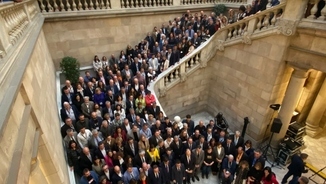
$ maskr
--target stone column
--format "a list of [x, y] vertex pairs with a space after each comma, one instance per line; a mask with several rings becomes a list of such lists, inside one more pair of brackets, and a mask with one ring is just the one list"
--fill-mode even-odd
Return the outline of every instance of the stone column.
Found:
[[316, 98], [308, 116], [306, 122], [306, 132], [308, 136], [314, 137], [321, 132], [321, 127], [320, 129], [319, 124], [321, 120], [326, 109], [326, 81], [325, 79], [320, 90]]
[[303, 88], [303, 86], [307, 77], [307, 70], [300, 69], [295, 67], [291, 77], [288, 85], [285, 94], [280, 111], [278, 116], [281, 120], [283, 124], [280, 133], [276, 134], [274, 134], [273, 141], [273, 146], [274, 146], [278, 145], [279, 141], [283, 139], [285, 135], [289, 125], [298, 101], [302, 92]]

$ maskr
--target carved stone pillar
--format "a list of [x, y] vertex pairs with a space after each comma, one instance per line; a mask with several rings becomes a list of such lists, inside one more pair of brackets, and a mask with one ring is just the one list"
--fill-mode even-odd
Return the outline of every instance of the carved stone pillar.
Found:
[[303, 70], [298, 68], [294, 68], [294, 70], [290, 79], [282, 104], [278, 117], [281, 119], [283, 124], [281, 130], [279, 134], [275, 134], [273, 140], [273, 145], [276, 146], [279, 142], [279, 141], [283, 139], [285, 135], [289, 125], [298, 101], [302, 92], [303, 88], [303, 86], [307, 77], [307, 70]]
[[321, 131], [321, 127], [320, 129], [319, 124], [321, 120], [326, 109], [326, 81], [325, 79], [320, 90], [316, 98], [308, 116], [306, 122], [306, 132], [308, 136], [314, 137], [320, 133]]

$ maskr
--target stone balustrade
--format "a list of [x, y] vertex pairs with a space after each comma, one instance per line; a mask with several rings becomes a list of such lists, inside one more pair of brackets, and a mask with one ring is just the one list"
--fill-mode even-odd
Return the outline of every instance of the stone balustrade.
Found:
[[61, 0], [58, 1], [54, 0], [38, 0], [41, 12], [43, 13], [50, 12], [58, 12], [81, 11], [96, 10], [111, 9], [111, 0], [71, 0], [73, 1]]
[[[306, 14], [310, 15], [306, 18], [309, 19], [314, 20], [316, 19], [322, 21], [326, 21], [326, 1], [324, 0], [310, 0], [308, 6], [307, 10], [310, 12], [306, 13]], [[312, 7], [309, 7], [309, 5], [312, 5]]]
[[173, 5], [173, 1], [171, 0], [121, 0], [121, 8], [130, 8], [147, 7], [152, 7], [167, 6], [171, 6]]
[[29, 0], [18, 4], [12, 3], [7, 3], [0, 6], [0, 59], [4, 57], [8, 53], [9, 49], [15, 45], [24, 34], [25, 31], [38, 12], [38, 8], [35, 0]]

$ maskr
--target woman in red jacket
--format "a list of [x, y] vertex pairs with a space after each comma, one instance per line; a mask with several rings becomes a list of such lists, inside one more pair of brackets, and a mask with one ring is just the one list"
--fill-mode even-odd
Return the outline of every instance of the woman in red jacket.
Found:
[[271, 167], [268, 167], [268, 166], [264, 168], [264, 175], [261, 181], [262, 181], [262, 184], [279, 184], [276, 178], [276, 177], [275, 173], [272, 172]]

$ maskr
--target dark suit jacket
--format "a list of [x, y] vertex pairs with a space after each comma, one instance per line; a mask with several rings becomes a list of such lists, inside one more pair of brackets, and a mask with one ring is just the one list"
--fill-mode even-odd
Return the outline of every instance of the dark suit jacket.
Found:
[[131, 62], [130, 68], [135, 76], [137, 72], [137, 68], [135, 67], [138, 67], [138, 71], [140, 71], [141, 67], [141, 63], [139, 62], [136, 64], [134, 61], [132, 64]]
[[[260, 162], [262, 164], [262, 168], [266, 167], [265, 166], [265, 158], [264, 160], [263, 156], [260, 156], [256, 161], [255, 163]], [[254, 158], [254, 154], [253, 153], [250, 157], [249, 155], [249, 167], [253, 167]]]
[[[65, 120], [68, 116], [66, 111], [63, 107], [60, 111], [61, 120], [64, 122], [65, 122]], [[71, 107], [74, 113], [76, 120], [78, 120], [79, 115], [79, 111], [77, 109], [74, 105], [71, 105]]]
[[[101, 159], [104, 159], [104, 157], [100, 149], [98, 148], [97, 147], [94, 151], [94, 156], [96, 156]], [[109, 150], [105, 148], [104, 148], [106, 152], [106, 154]]]
[[180, 140], [179, 141], [179, 146], [178, 148], [176, 144], [174, 140], [170, 145], [170, 147], [173, 151], [175, 159], [180, 159], [183, 151], [183, 146]]
[[181, 163], [180, 171], [178, 171], [176, 166], [173, 166], [172, 169], [172, 181], [175, 180], [176, 180], [176, 184], [182, 184], [183, 182], [183, 178], [186, 176], [185, 171], [185, 166], [182, 164]]
[[138, 148], [138, 144], [135, 140], [133, 145], [134, 145], [135, 154], [133, 154], [133, 152], [129, 144], [130, 143], [126, 143], [124, 150], [124, 154], [127, 155], [131, 156], [132, 158], [136, 158], [134, 157], [138, 154], [139, 150]]
[[123, 181], [123, 178], [119, 176], [119, 175], [114, 172], [113, 172], [111, 176], [111, 180], [112, 184], [118, 184], [119, 181]]
[[[101, 126], [102, 124], [103, 119], [99, 117], [98, 116], [95, 120], [92, 118], [90, 118], [89, 123], [90, 129], [92, 130], [97, 128], [95, 127], [98, 127], [99, 129], [97, 130], [99, 130]], [[98, 125], [99, 126], [96, 126], [96, 120]]]
[[155, 111], [153, 107], [148, 107], [148, 108], [147, 111], [148, 109], [148, 114], [152, 114], [156, 119], [158, 118], [161, 110], [159, 106], [156, 106], [155, 109]]
[[184, 154], [183, 156], [182, 154], [181, 161], [183, 164], [186, 170], [188, 169], [189, 170], [194, 170], [196, 161], [195, 159], [196, 159], [194, 155], [192, 154], [190, 155], [190, 159], [189, 163], [188, 163], [186, 155]]
[[200, 145], [202, 146], [202, 150], [207, 150], [208, 146], [208, 145], [207, 141], [206, 141], [201, 145], [199, 139], [197, 142], [196, 140], [196, 145]]
[[159, 168], [158, 178], [157, 176], [156, 178], [154, 172], [152, 168], [150, 168], [148, 172], [148, 177], [149, 183], [154, 184], [163, 184], [163, 182], [164, 180], [163, 181], [162, 169]]
[[183, 144], [183, 149], [185, 153], [186, 149], [190, 149], [191, 152], [193, 150], [196, 149], [197, 145], [196, 142], [193, 142], [191, 146], [191, 147], [189, 147], [190, 145], [189, 146], [188, 142], [184, 143]]
[[[90, 161], [88, 157], [82, 152], [80, 155], [79, 166], [80, 164], [80, 169], [83, 170], [83, 169], [88, 168], [90, 170], [92, 170], [92, 163], [93, 165], [92, 161]], [[91, 152], [91, 156], [93, 160], [94, 158], [94, 156]]]
[[[66, 124], [64, 124], [61, 128], [61, 134], [63, 139], [67, 134], [66, 132], [67, 130], [73, 128], [71, 127]], [[74, 131], [75, 131], [75, 130], [74, 129]]]
[[[134, 158], [134, 164], [136, 167], [141, 168], [142, 166], [142, 161], [138, 153]], [[151, 164], [152, 162], [151, 158], [147, 151], [145, 151], [145, 160], [147, 164]]]
[[95, 89], [91, 89], [87, 87], [88, 88], [84, 89], [84, 96], [88, 96], [90, 101], [93, 101], [93, 96], [95, 92]]
[[[245, 161], [249, 162], [249, 158], [247, 154], [244, 152], [243, 151], [242, 157], [240, 159], [239, 164], [240, 162], [245, 160]], [[234, 156], [235, 161], [238, 156], [238, 152], [236, 152]]]
[[[61, 102], [62, 108], [64, 108], [63, 104], [64, 102], [68, 102], [69, 104], [69, 99], [66, 94], [62, 94], [61, 97]], [[74, 102], [75, 96], [74, 94], [70, 94], [71, 102], [71, 106], [72, 104], [73, 100]]]
[[223, 171], [225, 169], [231, 173], [233, 175], [235, 174], [236, 170], [236, 161], [235, 163], [234, 159], [232, 163], [229, 168], [228, 162], [228, 158], [225, 158], [222, 163], [222, 167]]
[[233, 142], [231, 143], [229, 149], [227, 146], [226, 141], [223, 145], [225, 151], [225, 155], [233, 154], [232, 155], [234, 156], [236, 152], [236, 148]]
[[232, 139], [232, 141], [235, 145], [236, 149], [239, 147], [242, 147], [244, 144], [244, 138], [240, 136], [238, 140], [237, 144], [235, 144], [235, 136], [233, 134]]
[[[102, 108], [102, 116], [103, 118], [105, 114], [108, 113], [109, 113], [109, 109], [107, 107], [103, 107], [105, 108]], [[113, 117], [112, 116], [111, 119], [112, 121], [112, 118], [114, 118], [114, 109], [112, 105], [111, 104], [111, 109]]]
[[161, 167], [161, 171], [163, 178], [163, 182], [166, 183], [170, 183], [168, 182], [172, 181], [172, 168], [171, 164], [172, 165], [170, 161], [168, 165], [168, 170], [165, 166], [164, 162], [161, 162], [160, 167]]
[[296, 176], [300, 177], [304, 171], [305, 169], [305, 165], [303, 161], [299, 155], [295, 154], [296, 155], [293, 155], [291, 159], [291, 163], [288, 167], [289, 171], [290, 172], [295, 176]]
[[129, 113], [130, 108], [136, 109], [135, 102], [135, 101], [132, 102], [132, 106], [131, 103], [131, 102], [128, 98], [128, 100], [126, 100], [126, 114], [130, 114]]

